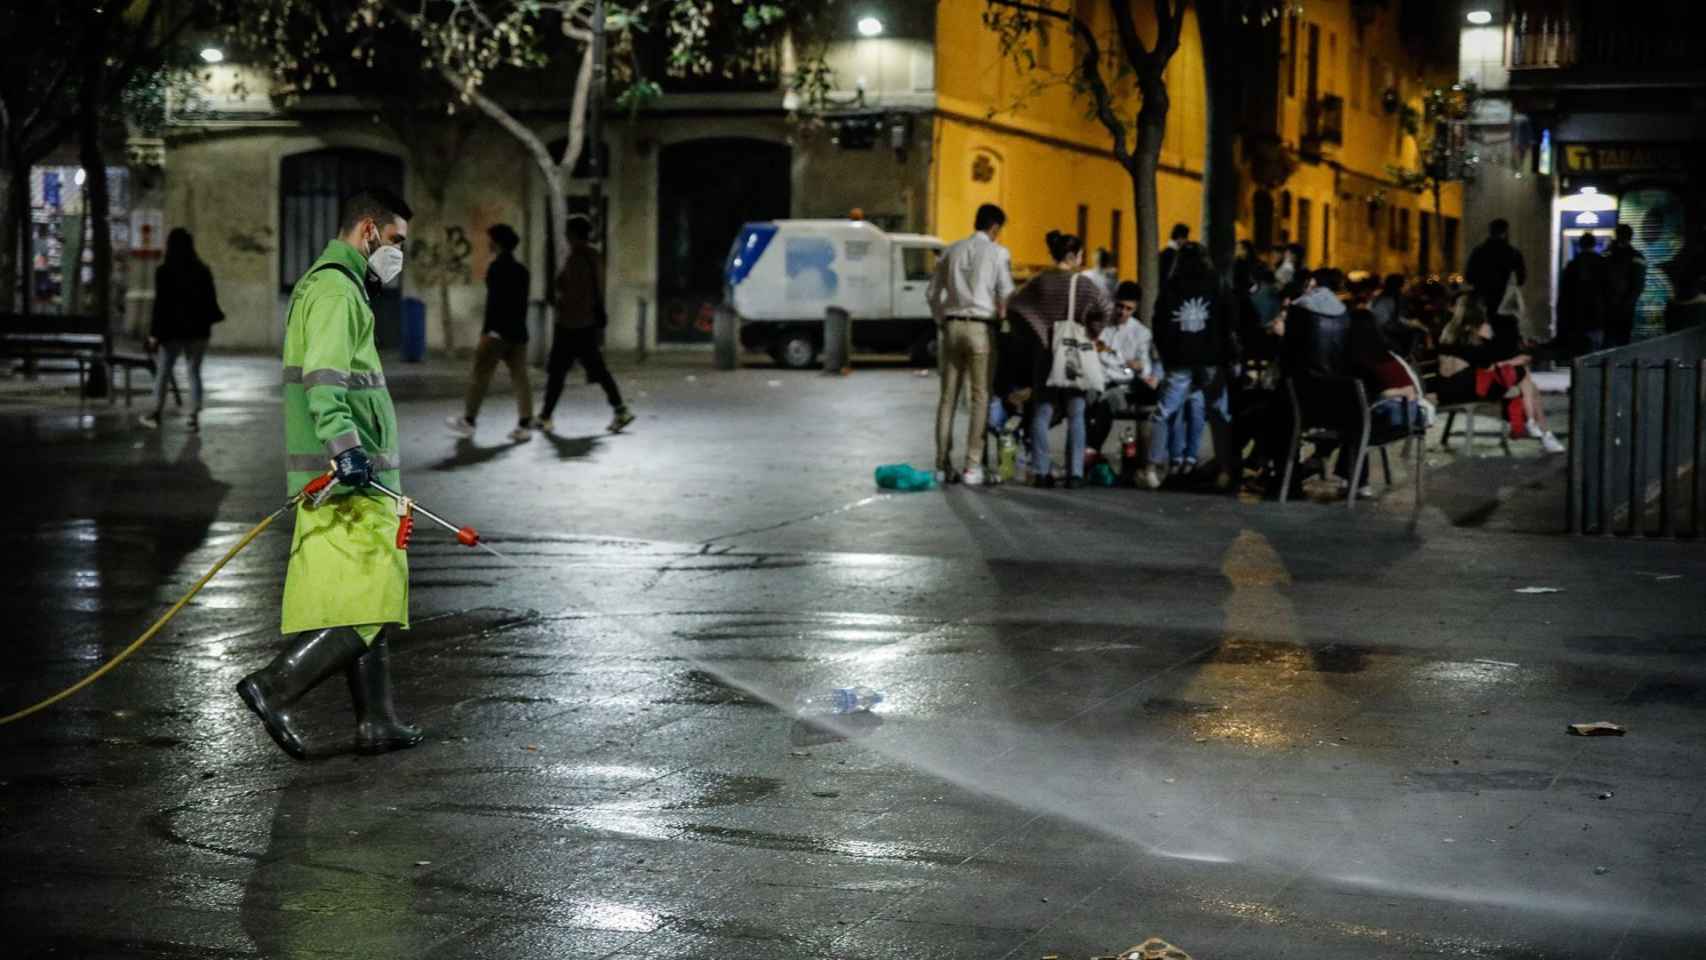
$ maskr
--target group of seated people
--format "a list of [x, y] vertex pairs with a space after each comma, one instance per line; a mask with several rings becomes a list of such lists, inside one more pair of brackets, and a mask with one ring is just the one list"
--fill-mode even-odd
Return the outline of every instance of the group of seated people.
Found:
[[[1332, 438], [1317, 438], [1310, 456], [1292, 472], [1294, 496], [1305, 479], [1318, 472], [1350, 496], [1372, 496], [1365, 462], [1360, 476], [1349, 476], [1364, 417], [1354, 384], [1361, 382], [1374, 444], [1425, 430], [1437, 407], [1482, 402], [1502, 405], [1513, 439], [1533, 438], [1550, 454], [1565, 448], [1548, 429], [1515, 317], [1495, 315], [1470, 288], [1458, 291], [1444, 330], [1434, 337], [1407, 314], [1402, 277], [1389, 277], [1382, 283], [1349, 285], [1339, 269], [1299, 269], [1286, 287], [1259, 257], [1240, 258], [1233, 285], [1226, 284], [1202, 245], [1187, 242], [1176, 250], [1156, 304], [1153, 329], [1137, 319], [1142, 293], [1136, 282], [1119, 283], [1111, 299], [1083, 268], [1078, 238], [1054, 233], [1048, 237], [1056, 265], [1032, 280], [1009, 301], [1010, 326], [1000, 338], [988, 422], [998, 450], [1027, 450], [1030, 481], [1037, 486], [1055, 486], [1048, 436], [1052, 424], [1067, 421], [1065, 487], [1083, 484], [1087, 460], [1096, 460], [1119, 419], [1135, 421], [1119, 463], [1126, 482], [1143, 488], [1202, 483], [1230, 493], [1248, 486], [1277, 497], [1291, 452], [1292, 406], [1286, 383], [1295, 391], [1308, 428], [1326, 428]], [[1073, 390], [1047, 385], [1056, 322], [1070, 315], [1087, 329], [1101, 362], [1101, 390]], [[1198, 469], [1199, 449], [1209, 420], [1214, 421], [1215, 465], [1205, 476]], [[1409, 359], [1429, 340], [1438, 360], [1437, 369], [1419, 377]], [[1013, 458], [991, 461], [990, 477], [1020, 476], [1024, 471]], [[1139, 427], [1148, 428], [1148, 442], [1131, 444]], [[1324, 466], [1336, 449], [1339, 453], [1330, 477]]]

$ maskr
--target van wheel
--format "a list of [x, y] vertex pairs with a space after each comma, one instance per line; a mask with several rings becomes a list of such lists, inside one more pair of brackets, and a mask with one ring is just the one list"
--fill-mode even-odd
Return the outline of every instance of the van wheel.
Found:
[[807, 369], [814, 364], [817, 354], [817, 348], [810, 336], [803, 332], [792, 332], [782, 335], [775, 342], [771, 351], [780, 365], [790, 369]]
[[911, 351], [910, 362], [916, 365], [938, 366], [938, 353], [939, 345], [936, 333], [932, 332], [919, 338], [914, 344]]

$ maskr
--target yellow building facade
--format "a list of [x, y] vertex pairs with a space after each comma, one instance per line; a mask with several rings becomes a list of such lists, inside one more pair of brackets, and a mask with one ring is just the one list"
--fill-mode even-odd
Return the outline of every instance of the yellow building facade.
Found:
[[[1309, 263], [1377, 273], [1453, 272], [1461, 266], [1461, 199], [1455, 185], [1442, 192], [1443, 219], [1435, 215], [1432, 197], [1399, 187], [1388, 167], [1414, 168], [1416, 143], [1399, 129], [1405, 103], [1417, 109], [1424, 86], [1420, 61], [1404, 48], [1394, 8], [1358, 23], [1350, 0], [1307, 0], [1300, 12], [1270, 25], [1278, 69], [1271, 79], [1273, 132], [1295, 165], [1289, 177], [1265, 190], [1251, 182], [1244, 161], [1254, 145], [1241, 143], [1240, 166], [1245, 172], [1237, 235], [1263, 244], [1302, 243]], [[1121, 277], [1136, 277], [1138, 246], [1131, 179], [1113, 158], [1110, 135], [1066, 80], [1082, 49], [1061, 22], [1032, 38], [1037, 71], [1023, 69], [1001, 51], [999, 38], [984, 24], [985, 0], [941, 0], [936, 21], [936, 105], [929, 230], [951, 239], [970, 231], [975, 208], [988, 201], [1006, 209], [1010, 225], [1003, 237], [1020, 271], [1047, 263], [1043, 238], [1051, 229], [1079, 233], [1090, 250], [1108, 250]], [[1193, 10], [1166, 73], [1170, 103], [1158, 177], [1158, 232], [1163, 242], [1172, 223], [1184, 223], [1200, 235], [1207, 101], [1202, 42]], [[1109, 0], [1054, 0], [1091, 25], [1102, 40], [1107, 77], [1118, 76], [1118, 47]], [[1133, 122], [1141, 100], [1134, 80], [1113, 84], [1124, 117]], [[1133, 0], [1141, 31], [1153, 37], [1152, 5]], [[1453, 249], [1440, 252], [1442, 229]]]

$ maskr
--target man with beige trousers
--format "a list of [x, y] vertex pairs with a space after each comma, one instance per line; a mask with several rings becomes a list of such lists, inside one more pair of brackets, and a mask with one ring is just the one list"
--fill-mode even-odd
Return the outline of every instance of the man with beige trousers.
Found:
[[[945, 248], [925, 293], [938, 326], [941, 385], [936, 422], [936, 477], [939, 483], [983, 484], [984, 474], [981, 465], [989, 406], [990, 375], [995, 331], [1004, 317], [1006, 300], [1013, 292], [1010, 252], [996, 241], [1006, 221], [1005, 213], [995, 204], [983, 204], [977, 211], [972, 235]], [[954, 469], [952, 452], [953, 420], [961, 389], [969, 386], [970, 412], [962, 472]]]

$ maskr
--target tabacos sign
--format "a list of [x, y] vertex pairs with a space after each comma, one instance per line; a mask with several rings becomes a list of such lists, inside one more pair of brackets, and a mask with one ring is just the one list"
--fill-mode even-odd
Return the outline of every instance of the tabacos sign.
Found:
[[1687, 164], [1687, 148], [1680, 144], [1611, 143], [1566, 143], [1559, 146], [1560, 172], [1567, 175], [1672, 171], [1684, 170]]

